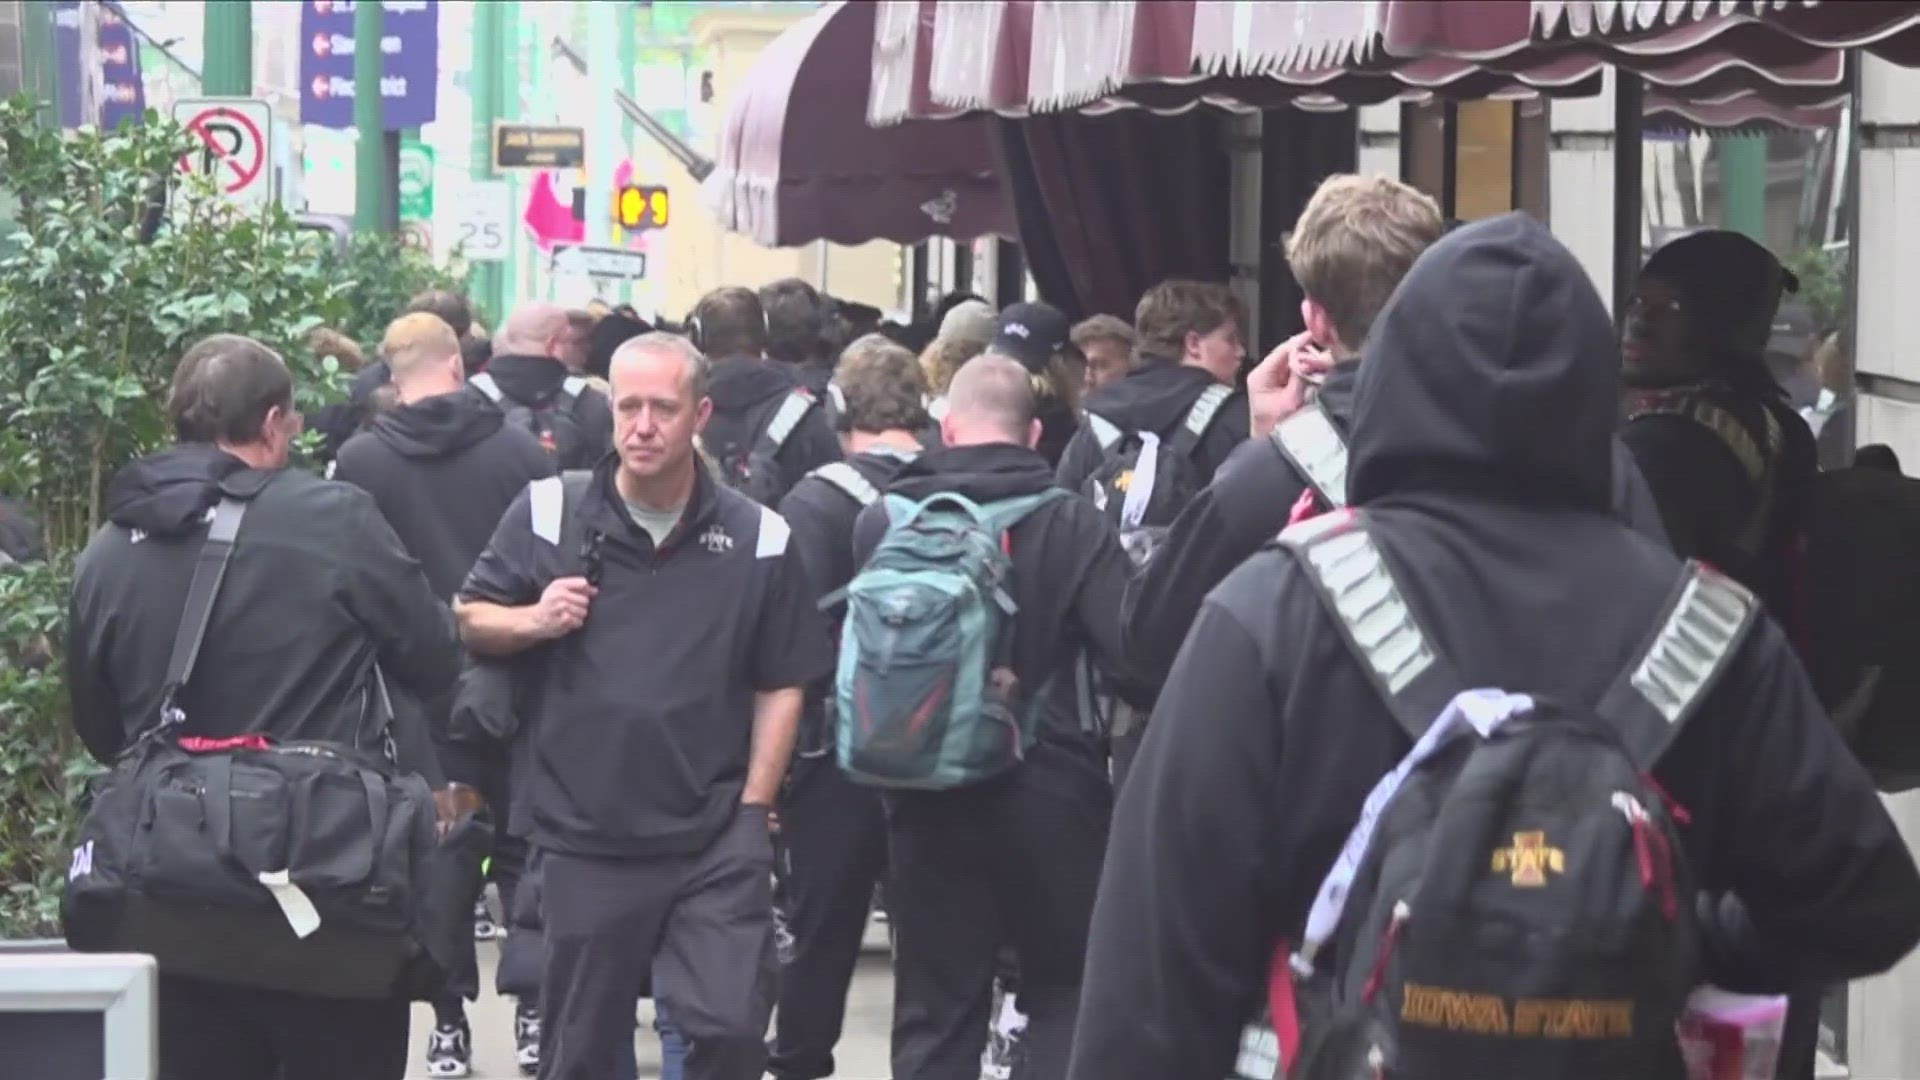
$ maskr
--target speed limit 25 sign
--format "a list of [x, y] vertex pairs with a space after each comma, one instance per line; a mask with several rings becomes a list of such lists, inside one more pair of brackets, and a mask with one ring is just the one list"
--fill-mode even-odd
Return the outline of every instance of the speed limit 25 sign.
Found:
[[452, 201], [452, 233], [443, 243], [457, 250], [470, 262], [504, 262], [508, 256], [511, 224], [511, 196], [508, 182], [500, 180], [478, 180], [470, 182]]

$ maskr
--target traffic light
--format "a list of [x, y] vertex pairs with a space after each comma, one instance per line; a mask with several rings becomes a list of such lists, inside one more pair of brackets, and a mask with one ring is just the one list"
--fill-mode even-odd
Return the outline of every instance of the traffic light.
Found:
[[639, 232], [666, 228], [670, 219], [669, 193], [665, 187], [645, 185], [625, 185], [616, 193], [614, 215], [616, 221], [624, 230]]

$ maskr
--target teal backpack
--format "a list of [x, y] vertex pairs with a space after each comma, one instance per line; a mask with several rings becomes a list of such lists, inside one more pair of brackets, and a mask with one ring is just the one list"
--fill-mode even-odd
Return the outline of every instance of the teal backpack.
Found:
[[839, 767], [856, 783], [883, 788], [942, 790], [970, 786], [1020, 764], [1036, 736], [1041, 694], [1022, 695], [1011, 672], [1012, 618], [1017, 608], [1006, 588], [1011, 563], [1007, 532], [1036, 509], [1069, 493], [1059, 488], [982, 505], [954, 493], [939, 493], [918, 502], [891, 493], [884, 498], [890, 525], [870, 559], [844, 590], [846, 606], [836, 680], [836, 745]]

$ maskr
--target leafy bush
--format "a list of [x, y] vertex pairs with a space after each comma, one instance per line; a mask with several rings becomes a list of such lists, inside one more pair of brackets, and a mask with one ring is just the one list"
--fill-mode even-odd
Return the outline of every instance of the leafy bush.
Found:
[[1846, 307], [1847, 293], [1848, 248], [1830, 249], [1813, 246], [1801, 250], [1785, 260], [1785, 264], [1800, 280], [1799, 296], [1807, 305], [1821, 334], [1839, 329], [1851, 315]]
[[103, 488], [120, 467], [169, 441], [164, 408], [174, 363], [189, 344], [214, 332], [239, 332], [263, 341], [288, 360], [306, 411], [340, 397], [344, 375], [334, 361], [314, 358], [305, 341], [317, 325], [365, 329], [393, 316], [405, 291], [451, 280], [384, 242], [360, 242], [344, 265], [278, 209], [240, 216], [174, 167], [196, 139], [150, 112], [145, 126], [64, 134], [41, 126], [31, 103], [0, 103], [0, 176], [18, 199], [10, 211], [17, 229], [0, 248], [0, 492], [24, 498], [45, 521], [49, 562], [0, 571], [0, 936], [50, 934], [85, 779], [94, 770], [70, 730], [60, 653], [72, 557], [101, 523]]
[[344, 285], [349, 321], [337, 328], [370, 351], [382, 337], [387, 325], [415, 295], [430, 289], [465, 290], [465, 271], [439, 268], [429, 257], [391, 237], [378, 234], [354, 234], [335, 272]]

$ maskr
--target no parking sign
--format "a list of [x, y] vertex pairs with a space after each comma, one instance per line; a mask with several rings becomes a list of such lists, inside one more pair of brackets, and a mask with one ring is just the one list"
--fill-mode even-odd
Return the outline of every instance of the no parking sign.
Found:
[[246, 210], [258, 209], [272, 198], [271, 150], [272, 112], [267, 102], [258, 98], [184, 98], [173, 105], [173, 116], [196, 140], [195, 148], [179, 160], [180, 171], [207, 177], [226, 200]]

